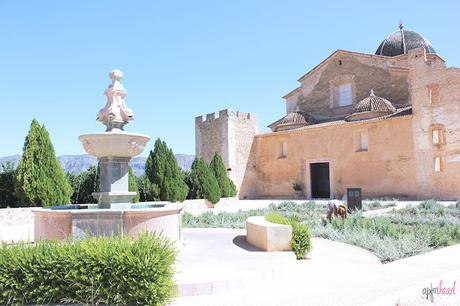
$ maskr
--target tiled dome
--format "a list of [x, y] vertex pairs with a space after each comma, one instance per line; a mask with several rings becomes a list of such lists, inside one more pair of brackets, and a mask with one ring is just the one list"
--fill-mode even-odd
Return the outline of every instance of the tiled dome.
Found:
[[391, 34], [386, 38], [382, 42], [375, 53], [377, 55], [391, 56], [395, 56], [403, 54], [406, 54], [409, 50], [421, 47], [425, 48], [427, 53], [436, 54], [436, 53], [429, 40], [426, 39], [419, 34], [413, 31], [404, 30], [402, 24], [400, 26], [400, 31], [397, 31]]
[[310, 120], [307, 115], [303, 113], [299, 110], [294, 111], [296, 112], [292, 112], [288, 114], [280, 120], [277, 124], [275, 128], [275, 131], [280, 131], [293, 129], [304, 126], [312, 124], [311, 118]]
[[374, 94], [373, 89], [368, 97], [362, 100], [356, 105], [352, 114], [345, 119], [348, 121], [352, 121], [366, 119], [374, 118], [382, 116], [389, 115], [395, 112], [396, 108], [392, 104], [391, 102], [383, 98], [379, 97]]

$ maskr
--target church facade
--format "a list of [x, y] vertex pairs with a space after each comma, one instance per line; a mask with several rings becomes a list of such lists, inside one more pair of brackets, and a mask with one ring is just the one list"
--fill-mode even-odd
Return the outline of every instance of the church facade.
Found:
[[196, 155], [209, 161], [215, 152], [219, 152], [227, 165], [229, 175], [239, 189], [239, 198], [325, 198], [342, 197], [348, 188], [362, 188], [363, 198], [392, 197], [403, 199], [460, 199], [460, 69], [447, 67], [445, 61], [437, 54], [429, 41], [416, 32], [405, 30], [401, 25], [399, 30], [389, 35], [379, 46], [374, 55], [342, 50], [336, 51], [299, 79], [299, 86], [284, 96], [286, 107], [286, 115], [268, 126], [272, 132], [258, 133], [257, 115], [226, 110], [196, 118]]

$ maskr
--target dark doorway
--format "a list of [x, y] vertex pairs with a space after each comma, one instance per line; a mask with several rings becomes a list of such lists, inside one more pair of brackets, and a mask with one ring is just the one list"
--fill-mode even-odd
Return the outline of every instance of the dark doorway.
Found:
[[325, 162], [323, 163], [311, 163], [310, 166], [311, 193], [311, 198], [325, 198], [330, 199], [330, 184], [329, 167], [329, 163]]

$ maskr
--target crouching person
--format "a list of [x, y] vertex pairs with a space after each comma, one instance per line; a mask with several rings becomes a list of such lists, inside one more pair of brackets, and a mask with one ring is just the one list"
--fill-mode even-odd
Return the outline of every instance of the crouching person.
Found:
[[342, 201], [335, 199], [331, 200], [327, 203], [327, 216], [326, 216], [329, 221], [331, 220], [333, 216], [335, 217], [339, 216], [343, 218], [347, 218], [347, 206]]

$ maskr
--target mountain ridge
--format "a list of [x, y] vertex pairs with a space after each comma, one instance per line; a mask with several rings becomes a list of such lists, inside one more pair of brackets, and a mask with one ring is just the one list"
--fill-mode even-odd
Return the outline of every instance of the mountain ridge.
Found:
[[[87, 154], [83, 154], [79, 155], [61, 155], [57, 157], [59, 161], [65, 172], [69, 172], [74, 174], [78, 174], [83, 172], [91, 166], [97, 164], [97, 159], [94, 157]], [[145, 173], [145, 163], [148, 157], [141, 156], [131, 158], [130, 165], [133, 169], [135, 175], [139, 176]], [[194, 155], [182, 154], [175, 154], [176, 159], [181, 169], [187, 171], [191, 169], [191, 166], [195, 157]], [[0, 164], [11, 160], [16, 168], [22, 155], [15, 155], [0, 157]]]

